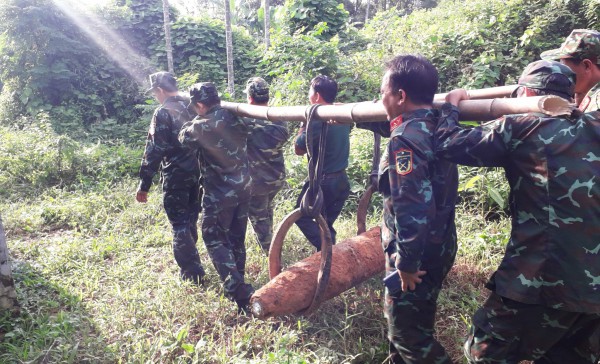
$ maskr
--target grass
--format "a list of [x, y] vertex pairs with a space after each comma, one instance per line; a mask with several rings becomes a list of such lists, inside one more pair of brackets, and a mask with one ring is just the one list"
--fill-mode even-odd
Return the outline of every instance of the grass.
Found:
[[[387, 352], [385, 319], [382, 314], [382, 287], [378, 276], [323, 304], [317, 313], [309, 317], [297, 315], [261, 320], [237, 315], [234, 305], [223, 297], [220, 282], [202, 243], [197, 244], [208, 273], [208, 283], [203, 289], [181, 281], [172, 255], [170, 227], [162, 209], [160, 194], [153, 193], [147, 206], [134, 202], [135, 180], [125, 179], [117, 184], [79, 191], [50, 189], [33, 198], [0, 204], [13, 261], [13, 270], [22, 311], [15, 317], [5, 313], [0, 319], [0, 362], [133, 363], [371, 363], [384, 361]], [[469, 317], [485, 296], [482, 284], [501, 258], [509, 227], [505, 218], [490, 225], [481, 214], [467, 214], [462, 207], [457, 218], [460, 244], [459, 255], [439, 299], [438, 336], [455, 360], [462, 358], [461, 348]], [[247, 279], [257, 287], [268, 281], [267, 258], [248, 235]], [[285, 261], [291, 263], [309, 255], [311, 251], [297, 228], [292, 228], [284, 247]], [[340, 239], [352, 236], [355, 230], [355, 216], [347, 212], [336, 224]], [[291, 208], [292, 190], [283, 194], [276, 212], [276, 222]], [[378, 216], [370, 216], [369, 226], [378, 225]]]

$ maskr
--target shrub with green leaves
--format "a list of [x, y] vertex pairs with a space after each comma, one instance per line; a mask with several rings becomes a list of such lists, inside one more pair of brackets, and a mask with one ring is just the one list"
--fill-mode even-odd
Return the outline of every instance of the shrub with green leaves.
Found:
[[10, 200], [17, 200], [26, 196], [34, 196], [46, 189], [56, 187], [71, 189], [78, 188], [95, 188], [99, 185], [109, 185], [127, 176], [135, 175], [139, 167], [140, 152], [118, 143], [111, 146], [95, 143], [82, 143], [55, 132], [48, 121], [47, 115], [40, 115], [39, 119], [20, 130], [14, 128], [0, 127], [0, 196]]

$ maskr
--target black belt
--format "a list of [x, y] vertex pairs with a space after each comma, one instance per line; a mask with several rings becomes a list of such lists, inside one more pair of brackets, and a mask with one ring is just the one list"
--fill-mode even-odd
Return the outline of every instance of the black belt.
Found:
[[339, 171], [330, 173], [325, 173], [322, 178], [323, 179], [329, 179], [338, 177], [346, 174], [346, 173], [345, 169]]

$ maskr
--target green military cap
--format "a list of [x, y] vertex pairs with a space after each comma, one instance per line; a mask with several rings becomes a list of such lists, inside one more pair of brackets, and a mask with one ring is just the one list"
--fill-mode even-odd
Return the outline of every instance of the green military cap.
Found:
[[177, 82], [173, 75], [168, 72], [163, 71], [154, 73], [149, 76], [150, 82], [150, 88], [145, 92], [149, 92], [159, 87], [169, 92], [177, 91]]
[[531, 63], [526, 67], [518, 81], [518, 85], [540, 90], [557, 92], [572, 98], [574, 93], [575, 77], [575, 73], [567, 66], [555, 61], [540, 60]]
[[190, 87], [189, 91], [191, 103], [195, 103], [200, 102], [202, 103], [210, 100], [215, 98], [219, 98], [218, 92], [215, 85], [210, 82], [200, 82], [202, 83], [197, 83]]
[[259, 97], [260, 98], [264, 98], [269, 96], [269, 86], [267, 82], [263, 78], [257, 77], [253, 77], [248, 80], [246, 85], [246, 89], [243, 91], [253, 98]]
[[541, 58], [545, 60], [555, 60], [567, 58], [584, 59], [590, 59], [600, 65], [600, 32], [594, 30], [582, 29], [577, 29], [572, 31], [570, 35], [566, 39], [560, 48], [546, 51], [541, 54]]

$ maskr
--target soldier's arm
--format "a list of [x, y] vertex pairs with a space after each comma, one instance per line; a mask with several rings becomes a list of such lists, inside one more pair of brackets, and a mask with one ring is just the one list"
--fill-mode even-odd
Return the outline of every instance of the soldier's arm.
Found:
[[183, 146], [190, 149], [195, 150], [200, 147], [205, 130], [204, 126], [200, 119], [197, 118], [184, 124], [181, 129], [179, 133], [178, 139]]
[[170, 134], [170, 120], [168, 112], [163, 109], [159, 109], [154, 114], [151, 123], [147, 138], [144, 155], [142, 159], [141, 166], [139, 171], [140, 183], [138, 190], [147, 193], [151, 186], [153, 177], [158, 171], [163, 157], [170, 148], [169, 142]]
[[411, 142], [408, 137], [396, 136], [390, 140], [389, 149], [389, 170], [390, 190], [393, 204], [394, 220], [397, 234], [395, 238], [397, 255], [396, 260], [396, 268], [402, 272], [417, 274], [420, 267], [425, 243], [429, 235], [431, 223], [435, 216], [435, 205], [434, 201], [428, 161], [423, 147]]
[[304, 124], [299, 128], [294, 144], [295, 148], [295, 154], [298, 155], [303, 155], [307, 153], [306, 146], [306, 128]]
[[442, 106], [442, 113], [435, 132], [435, 148], [436, 156], [460, 164], [474, 166], [501, 166], [506, 163], [511, 146], [515, 143], [513, 139], [513, 124], [505, 117], [471, 128], [463, 128], [458, 121], [458, 108], [451, 104], [447, 103]]
[[382, 136], [383, 137], [389, 138], [391, 133], [390, 130], [390, 122], [388, 121], [382, 121], [378, 122], [366, 122], [356, 123], [356, 127], [360, 129], [364, 129], [372, 131]]

